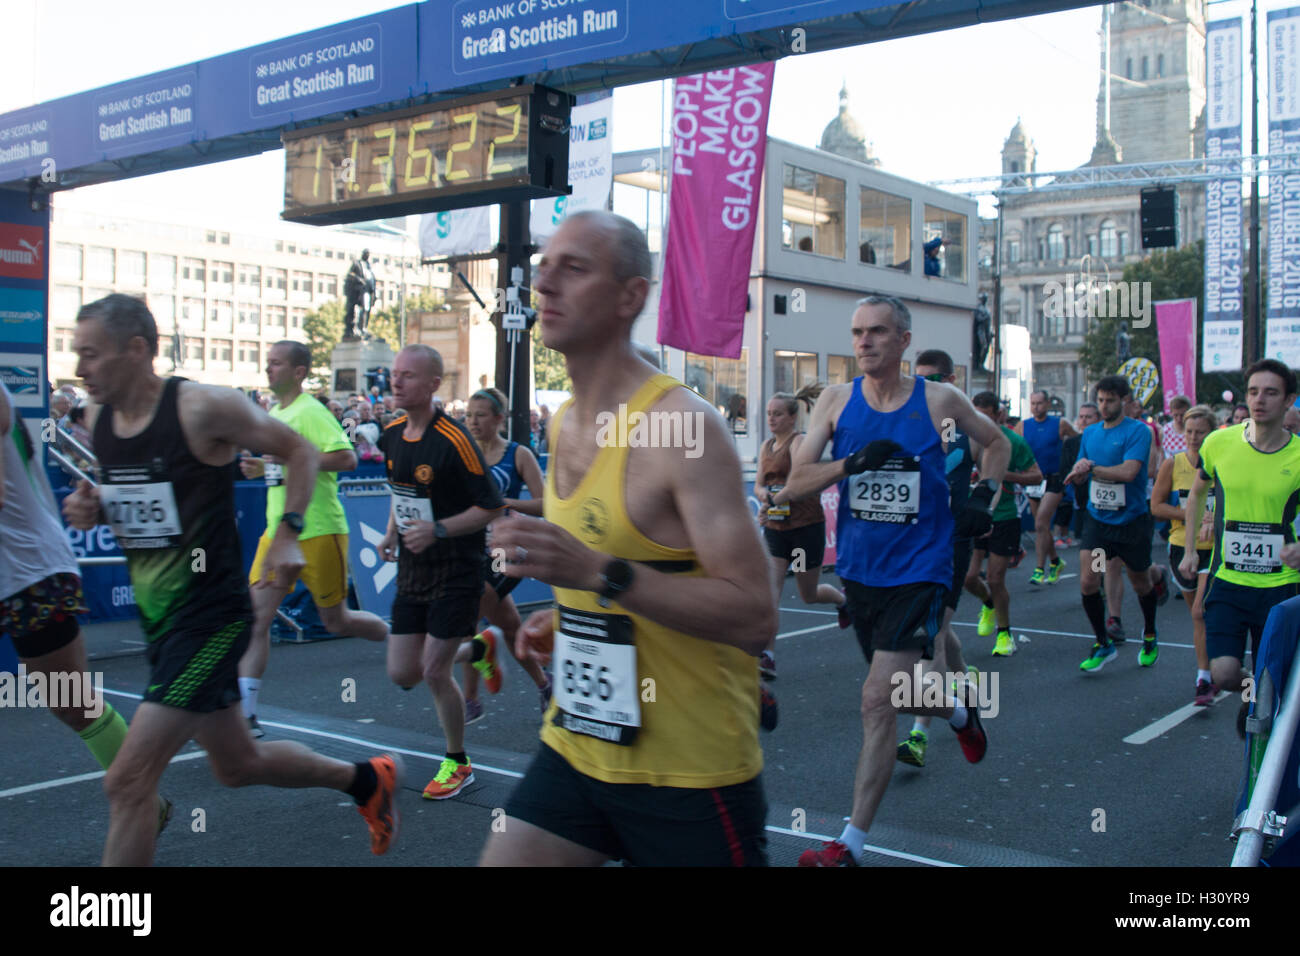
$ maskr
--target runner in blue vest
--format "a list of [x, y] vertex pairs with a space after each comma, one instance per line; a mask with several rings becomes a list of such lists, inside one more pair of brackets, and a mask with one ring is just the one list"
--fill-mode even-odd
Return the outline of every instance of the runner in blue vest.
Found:
[[[895, 760], [894, 729], [898, 713], [925, 713], [948, 718], [970, 763], [981, 760], [988, 745], [969, 686], [964, 683], [958, 698], [946, 698], [942, 707], [925, 707], [912, 678], [922, 659], [931, 659], [953, 573], [954, 526], [959, 537], [974, 537], [991, 527], [991, 510], [1009, 455], [1009, 442], [955, 387], [901, 374], [901, 359], [911, 342], [911, 315], [896, 297], [873, 296], [860, 300], [852, 318], [852, 337], [861, 375], [850, 384], [831, 386], [818, 400], [803, 444], [795, 455], [786, 493], [796, 500], [839, 482], [840, 504], [837, 519], [837, 563], [857, 638], [871, 665], [862, 693], [864, 743], [857, 767], [852, 816], [840, 838], [801, 855], [799, 866], [854, 866], [863, 859], [867, 831], [884, 794]], [[943, 434], [961, 430], [987, 448], [985, 480], [971, 492], [965, 509], [956, 523], [949, 509]], [[832, 461], [820, 461], [828, 443], [832, 446]]]
[[1030, 579], [1032, 585], [1055, 584], [1065, 564], [1057, 552], [1052, 534], [1052, 522], [1062, 498], [1061, 451], [1063, 441], [1078, 433], [1063, 417], [1047, 415], [1049, 403], [1046, 391], [1034, 391], [1030, 396], [1031, 417], [1020, 422], [1015, 429], [1029, 444], [1044, 478], [1043, 482], [1025, 489], [1035, 521], [1036, 567]]

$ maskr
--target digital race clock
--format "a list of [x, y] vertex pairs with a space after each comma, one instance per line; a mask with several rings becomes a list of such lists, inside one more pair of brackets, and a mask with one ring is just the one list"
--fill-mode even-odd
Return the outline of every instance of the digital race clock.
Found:
[[522, 86], [430, 105], [283, 133], [286, 162], [284, 219], [323, 225], [568, 194], [569, 115], [573, 101], [571, 95], [541, 86]]

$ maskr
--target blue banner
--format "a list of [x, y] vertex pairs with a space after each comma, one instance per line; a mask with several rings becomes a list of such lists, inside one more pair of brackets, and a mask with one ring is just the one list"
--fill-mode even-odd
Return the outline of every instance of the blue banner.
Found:
[[[1242, 295], [1243, 253], [1241, 176], [1207, 181], [1206, 194], [1204, 284], [1205, 288], [1202, 371], [1236, 371], [1242, 367]], [[1206, 156], [1208, 160], [1242, 155], [1242, 19], [1238, 17], [1208, 23], [1206, 35], [1207, 102]], [[1230, 173], [1232, 168], [1210, 164], [1207, 171]]]
[[[849, 15], [893, 5], [893, 0], [576, 0], [433, 0], [394, 9], [0, 115], [0, 184], [80, 169], [109, 160], [136, 159], [190, 144], [255, 134], [272, 135], [306, 121], [472, 86], [499, 85], [518, 76], [592, 64], [608, 64], [613, 69], [668, 67], [650, 54], [670, 50], [678, 63], [684, 51], [712, 43], [712, 57], [733, 57], [745, 49], [744, 34], [838, 17], [845, 36], [858, 26]], [[195, 154], [187, 153], [176, 164], [192, 163]], [[862, 25], [862, 41], [871, 39], [869, 27]], [[773, 56], [793, 51], [774, 48]]]
[[[1280, 360], [1289, 366], [1300, 366], [1300, 172], [1293, 171], [1278, 175], [1270, 175], [1268, 220], [1266, 357]], [[1269, 80], [1268, 106], [1269, 120], [1267, 153], [1274, 154], [1300, 152], [1300, 6], [1287, 9], [1269, 11], [1267, 17]]]
[[386, 562], [380, 557], [378, 546], [386, 531], [389, 517], [390, 499], [386, 480], [341, 483], [340, 492], [348, 522], [349, 544], [348, 561], [359, 608], [388, 619], [396, 589], [395, 583], [397, 566], [395, 562]]

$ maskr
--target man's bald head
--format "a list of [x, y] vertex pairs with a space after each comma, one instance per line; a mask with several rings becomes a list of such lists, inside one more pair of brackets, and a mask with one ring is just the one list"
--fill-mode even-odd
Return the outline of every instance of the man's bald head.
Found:
[[425, 363], [428, 374], [432, 378], [441, 378], [445, 372], [442, 357], [438, 351], [426, 345], [420, 344], [412, 344], [403, 348], [399, 354], [406, 354], [413, 360]]
[[606, 247], [612, 255], [612, 263], [615, 277], [621, 280], [636, 277], [652, 280], [652, 261], [645, 235], [640, 228], [626, 218], [605, 210], [587, 210], [573, 214], [566, 219], [565, 223], [586, 223], [594, 226], [603, 232], [608, 241]]

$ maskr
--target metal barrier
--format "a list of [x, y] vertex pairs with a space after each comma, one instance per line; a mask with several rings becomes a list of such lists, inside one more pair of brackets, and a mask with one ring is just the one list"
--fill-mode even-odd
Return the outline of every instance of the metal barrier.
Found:
[[1237, 867], [1256, 867], [1264, 853], [1285, 831], [1287, 818], [1278, 814], [1274, 806], [1283, 782], [1284, 772], [1295, 741], [1297, 726], [1300, 722], [1300, 654], [1293, 659], [1278, 713], [1273, 717], [1275, 687], [1267, 671], [1263, 672], [1256, 690], [1255, 716], [1247, 719], [1247, 732], [1252, 735], [1247, 776], [1248, 807], [1234, 820], [1232, 837], [1238, 843], [1230, 866]]

